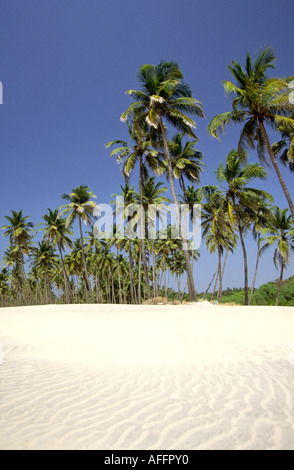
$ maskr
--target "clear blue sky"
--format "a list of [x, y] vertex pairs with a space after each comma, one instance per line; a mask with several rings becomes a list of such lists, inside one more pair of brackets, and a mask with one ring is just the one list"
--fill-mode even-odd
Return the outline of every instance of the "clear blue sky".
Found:
[[[136, 75], [139, 67], [146, 63], [158, 64], [161, 59], [178, 61], [186, 81], [192, 88], [194, 97], [203, 102], [206, 119], [197, 121], [198, 149], [203, 152], [206, 169], [201, 180], [202, 185], [215, 183], [214, 171], [230, 150], [238, 144], [238, 128], [229, 127], [221, 143], [207, 135], [207, 125], [213, 116], [230, 109], [230, 100], [225, 97], [221, 81], [231, 78], [227, 67], [233, 59], [243, 63], [247, 51], [252, 55], [262, 47], [273, 46], [278, 59], [275, 74], [282, 76], [294, 75], [293, 21], [294, 5], [292, 0], [225, 0], [221, 2], [216, 0], [86, 0], [2, 0], [0, 14], [0, 80], [3, 85], [3, 103], [0, 107], [0, 154], [1, 162], [0, 185], [0, 225], [5, 224], [4, 215], [9, 215], [12, 210], [23, 210], [35, 224], [39, 223], [49, 207], [54, 209], [62, 204], [61, 194], [81, 184], [87, 184], [98, 197], [97, 202], [109, 203], [111, 193], [119, 193], [122, 182], [120, 169], [115, 160], [110, 159], [105, 143], [112, 140], [128, 137], [126, 125], [120, 122], [120, 116], [130, 103], [130, 98], [124, 93], [128, 89], [138, 87]], [[195, 272], [197, 290], [205, 290], [216, 265], [216, 256], [208, 256], [203, 243], [201, 250], [201, 259]], [[242, 257], [239, 249], [229, 260], [223, 286], [239, 287], [243, 285]], [[259, 186], [273, 194], [277, 205], [288, 207], [274, 171], [270, 169], [268, 179]], [[261, 262], [257, 285], [279, 277], [272, 263], [272, 252], [268, 250]], [[254, 267], [256, 248], [249, 235], [246, 239], [250, 259], [249, 274], [251, 282]], [[293, 198], [293, 176], [284, 169], [283, 173]], [[0, 236], [0, 260], [9, 242]], [[286, 272], [286, 277], [294, 274], [293, 262]], [[249, 160], [256, 161], [256, 152], [251, 152]], [[137, 184], [137, 174], [135, 173], [130, 183]]]

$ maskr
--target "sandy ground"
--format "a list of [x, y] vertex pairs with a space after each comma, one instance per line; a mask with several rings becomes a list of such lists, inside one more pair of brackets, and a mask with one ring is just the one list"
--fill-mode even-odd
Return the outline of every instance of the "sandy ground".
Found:
[[84, 305], [2, 308], [0, 314], [0, 449], [88, 449], [139, 450], [250, 449], [294, 449], [294, 307], [237, 307], [215, 306], [208, 303], [199, 303], [182, 306], [150, 306]]

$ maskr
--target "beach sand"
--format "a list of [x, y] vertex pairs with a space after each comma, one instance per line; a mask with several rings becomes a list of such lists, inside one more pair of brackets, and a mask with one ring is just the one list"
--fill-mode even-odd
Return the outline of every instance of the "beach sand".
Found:
[[200, 449], [294, 449], [294, 307], [259, 307], [217, 306], [206, 302], [174, 306], [166, 305], [62, 305], [4, 308], [0, 309], [0, 340], [2, 347], [2, 362], [0, 366], [0, 450], [25, 449], [189, 450]]

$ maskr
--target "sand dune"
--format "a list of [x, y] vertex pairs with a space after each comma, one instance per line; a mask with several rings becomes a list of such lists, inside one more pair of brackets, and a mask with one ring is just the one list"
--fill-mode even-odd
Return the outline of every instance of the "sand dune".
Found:
[[241, 449], [294, 449], [294, 308], [272, 307], [236, 307], [214, 306], [207, 302], [181, 306], [151, 306], [83, 305], [6, 308], [0, 309], [0, 338], [3, 358], [0, 367], [0, 449], [142, 449], [146, 450]]

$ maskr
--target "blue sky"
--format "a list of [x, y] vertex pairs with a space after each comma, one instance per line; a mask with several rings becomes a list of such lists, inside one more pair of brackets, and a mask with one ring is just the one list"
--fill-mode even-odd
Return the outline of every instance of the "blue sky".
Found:
[[[130, 98], [124, 93], [128, 89], [138, 87], [137, 72], [141, 65], [147, 63], [158, 64], [161, 59], [177, 61], [194, 96], [204, 104], [205, 120], [197, 120], [198, 149], [203, 152], [206, 168], [201, 179], [201, 185], [215, 183], [215, 171], [219, 163], [238, 142], [238, 127], [229, 127], [221, 143], [207, 135], [207, 125], [213, 116], [230, 109], [230, 101], [224, 94], [221, 81], [231, 78], [227, 66], [234, 60], [243, 63], [247, 52], [253, 55], [263, 46], [273, 46], [278, 60], [273, 74], [284, 76], [294, 75], [293, 23], [294, 3], [290, 0], [205, 1], [201, 0], [148, 0], [2, 0], [0, 15], [0, 80], [3, 86], [3, 102], [0, 106], [0, 155], [1, 161], [0, 184], [0, 226], [5, 224], [4, 215], [9, 215], [12, 210], [22, 210], [37, 225], [48, 208], [54, 209], [62, 204], [61, 194], [81, 184], [87, 184], [98, 197], [97, 202], [109, 203], [112, 193], [118, 193], [123, 182], [117, 162], [110, 158], [104, 144], [115, 139], [128, 139], [126, 125], [120, 122], [120, 116], [130, 103]], [[203, 243], [201, 247], [201, 258], [195, 271], [196, 289], [201, 290], [206, 288], [215, 269], [216, 256], [208, 256]], [[242, 257], [239, 249], [229, 259], [224, 280], [224, 286], [238, 287], [243, 285]], [[270, 192], [275, 198], [275, 204], [288, 207], [274, 171], [269, 169], [268, 180], [255, 185]], [[257, 285], [279, 277], [272, 263], [272, 251], [268, 251], [261, 262]], [[254, 267], [256, 248], [248, 235], [246, 241], [250, 260], [249, 277], [251, 282]], [[293, 198], [293, 174], [281, 169]], [[0, 242], [0, 260], [8, 242], [1, 235]], [[286, 271], [286, 277], [294, 274], [293, 263]], [[250, 152], [249, 160], [256, 161], [256, 152]], [[137, 184], [136, 171], [130, 183]]]

